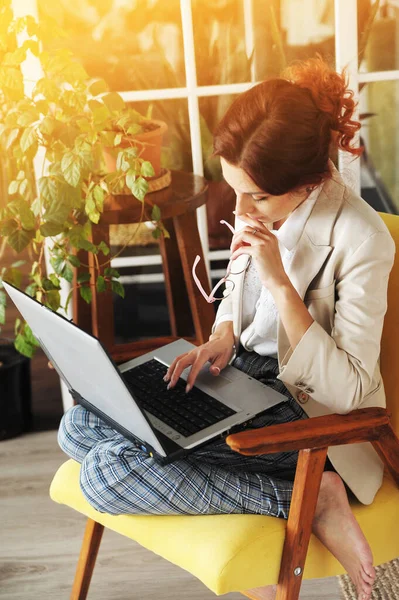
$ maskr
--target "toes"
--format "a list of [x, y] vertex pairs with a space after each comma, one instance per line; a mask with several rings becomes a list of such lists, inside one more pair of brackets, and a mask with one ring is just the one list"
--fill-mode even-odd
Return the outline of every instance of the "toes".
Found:
[[372, 590], [372, 586], [367, 584], [363, 584], [361, 587], [360, 591], [358, 593], [358, 600], [370, 600], [371, 598]]
[[366, 567], [362, 565], [362, 569], [361, 576], [364, 581], [369, 584], [372, 585], [375, 579], [375, 571], [373, 566], [368, 566]]

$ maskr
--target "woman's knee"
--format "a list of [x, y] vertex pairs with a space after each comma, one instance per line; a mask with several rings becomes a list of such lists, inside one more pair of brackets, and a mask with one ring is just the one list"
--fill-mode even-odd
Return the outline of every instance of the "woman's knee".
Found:
[[116, 440], [103, 440], [103, 442], [96, 445], [86, 456], [81, 466], [80, 475], [80, 487], [83, 494], [88, 503], [99, 512], [115, 515], [122, 514], [129, 514], [140, 512], [139, 508], [135, 504], [133, 498], [137, 480], [136, 470], [141, 471], [141, 465], [146, 457], [124, 456], [124, 443]]
[[76, 458], [74, 449], [80, 442], [82, 438], [82, 427], [84, 423], [86, 409], [79, 405], [74, 406], [65, 413], [61, 419], [58, 431], [58, 443], [61, 449], [67, 454], [73, 458]]

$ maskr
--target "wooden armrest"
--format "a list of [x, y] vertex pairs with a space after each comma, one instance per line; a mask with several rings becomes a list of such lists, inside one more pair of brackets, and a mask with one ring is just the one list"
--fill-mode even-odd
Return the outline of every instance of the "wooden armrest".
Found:
[[302, 420], [250, 430], [230, 435], [226, 439], [227, 444], [235, 451], [247, 455], [255, 455], [314, 448], [318, 448], [377, 440], [381, 435], [382, 430], [390, 426], [389, 414], [385, 408], [366, 408], [356, 410], [346, 415], [335, 414]]

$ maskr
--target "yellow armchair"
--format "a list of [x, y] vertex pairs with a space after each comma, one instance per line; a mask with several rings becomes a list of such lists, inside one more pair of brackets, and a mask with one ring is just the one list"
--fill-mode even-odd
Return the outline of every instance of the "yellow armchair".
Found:
[[[267, 434], [262, 439], [260, 429], [229, 436], [228, 443], [240, 452], [252, 454], [298, 449], [300, 453], [289, 520], [285, 521], [271, 517], [254, 515], [162, 516], [109, 515], [97, 512], [85, 500], [79, 488], [79, 464], [70, 459], [57, 470], [49, 492], [54, 501], [67, 505], [88, 517], [86, 529], [72, 592], [71, 600], [84, 600], [87, 594], [104, 526], [126, 536], [193, 574], [217, 595], [278, 583], [277, 600], [298, 600], [302, 578], [310, 579], [327, 577], [342, 574], [345, 570], [330, 553], [311, 533], [311, 526], [328, 446], [370, 440], [388, 467], [383, 485], [371, 507], [354, 502], [352, 506], [355, 515], [371, 546], [376, 564], [381, 564], [399, 556], [399, 525], [397, 517], [399, 502], [399, 441], [395, 434], [399, 434], [399, 379], [397, 373], [399, 362], [399, 315], [397, 309], [399, 298], [399, 257], [391, 274], [388, 295], [388, 310], [385, 321], [382, 342], [381, 365], [387, 396], [388, 409], [363, 409], [344, 416], [334, 415], [311, 419], [298, 425], [293, 423], [267, 428]], [[399, 216], [381, 215], [388, 226], [395, 241], [399, 245]]]

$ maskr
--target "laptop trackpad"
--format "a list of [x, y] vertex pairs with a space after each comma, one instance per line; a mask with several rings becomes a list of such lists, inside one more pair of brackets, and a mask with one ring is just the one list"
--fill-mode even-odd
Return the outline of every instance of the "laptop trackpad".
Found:
[[212, 375], [208, 370], [204, 370], [199, 374], [198, 379], [199, 382], [210, 387], [215, 391], [221, 390], [227, 386], [231, 384], [238, 379], [242, 379], [242, 375], [240, 372], [238, 378], [234, 377], [232, 378], [225, 376], [224, 372], [223, 372], [217, 376]]

